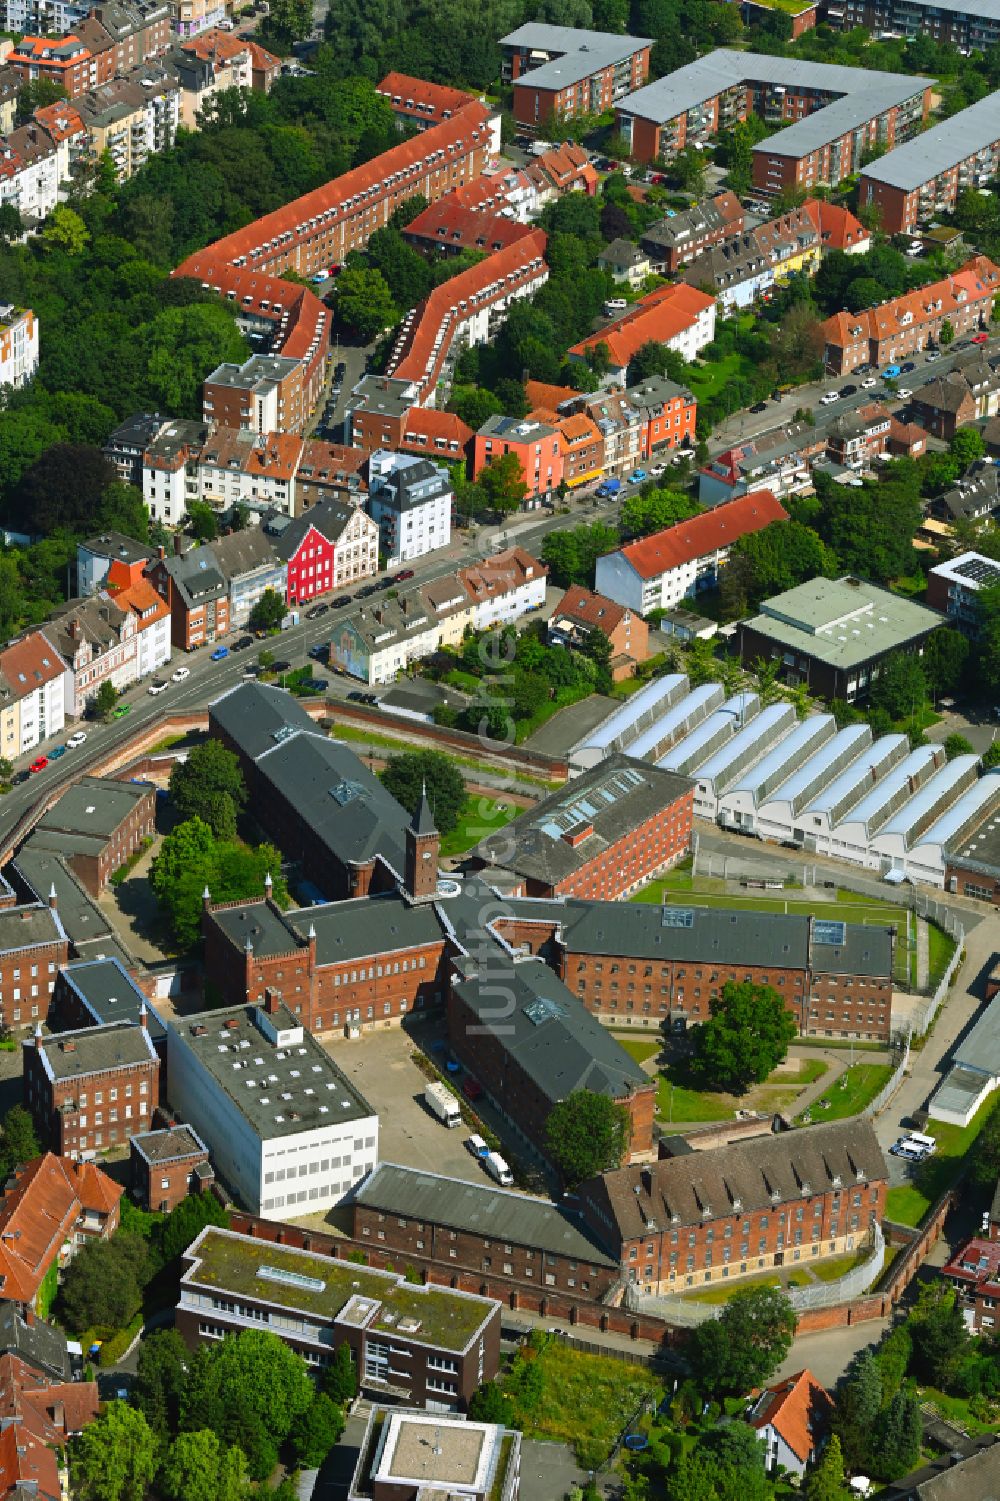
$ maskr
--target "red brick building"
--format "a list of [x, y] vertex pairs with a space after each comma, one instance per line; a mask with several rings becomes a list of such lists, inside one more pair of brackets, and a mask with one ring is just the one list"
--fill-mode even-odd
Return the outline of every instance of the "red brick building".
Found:
[[997, 1218], [991, 1216], [987, 1234], [965, 1241], [942, 1269], [941, 1275], [956, 1289], [967, 1325], [975, 1333], [995, 1334], [1000, 1316], [1000, 1238]]
[[688, 779], [616, 753], [550, 795], [505, 827], [501, 834], [486, 836], [469, 858], [479, 868], [499, 864], [522, 879], [525, 895], [590, 897], [611, 900], [629, 894], [659, 872], [676, 863], [690, 848], [694, 785]]
[[594, 631], [600, 631], [608, 640], [611, 650], [609, 667], [616, 682], [632, 675], [637, 664], [648, 658], [648, 627], [643, 619], [627, 608], [579, 586], [573, 586], [568, 590], [551, 615], [548, 624], [548, 643], [582, 648]]
[[627, 94], [642, 87], [649, 74], [650, 39], [534, 22], [528, 22], [500, 40], [503, 82], [513, 86], [514, 115], [518, 125], [543, 132], [554, 119], [564, 120], [582, 114], [603, 114]]
[[209, 1190], [214, 1181], [214, 1173], [209, 1162], [208, 1150], [191, 1126], [184, 1124], [175, 1127], [136, 1135], [130, 1139], [130, 1168], [132, 1188], [138, 1203], [147, 1210], [168, 1213], [190, 1194]]
[[884, 1216], [888, 1171], [874, 1131], [867, 1119], [855, 1118], [656, 1161], [648, 1166], [631, 1166], [587, 1181], [578, 1192], [584, 1219], [604, 1246], [617, 1258], [626, 1282], [657, 1296], [864, 1248]]
[[93, 1164], [47, 1153], [18, 1168], [4, 1190], [0, 1211], [0, 1288], [6, 1301], [19, 1304], [24, 1309], [34, 1309], [42, 1284], [53, 1268], [61, 1269], [70, 1261], [77, 1248], [91, 1238], [109, 1238], [119, 1225], [119, 1202], [124, 1190]]
[[388, 102], [401, 130], [412, 123], [422, 130], [450, 119], [472, 102], [472, 96], [458, 89], [438, 84], [397, 72], [389, 72], [377, 86], [376, 92]]
[[84, 777], [69, 787], [35, 826], [32, 845], [63, 854], [80, 883], [90, 895], [97, 896], [105, 889], [112, 874], [133, 855], [142, 849], [155, 832], [156, 791], [153, 785], [100, 777]]
[[108, 1147], [125, 1143], [134, 1134], [148, 1131], [159, 1100], [160, 1060], [150, 1037], [144, 1011], [139, 1026], [120, 1021], [44, 1037], [40, 1031], [23, 1042], [23, 1075], [25, 1102], [33, 1117], [39, 1137], [58, 1152], [75, 1157], [91, 1158]]
[[58, 915], [53, 897], [48, 905], [38, 903], [0, 907], [0, 1015], [6, 1026], [26, 1026], [46, 1016], [59, 967], [67, 962], [69, 955], [69, 940]]

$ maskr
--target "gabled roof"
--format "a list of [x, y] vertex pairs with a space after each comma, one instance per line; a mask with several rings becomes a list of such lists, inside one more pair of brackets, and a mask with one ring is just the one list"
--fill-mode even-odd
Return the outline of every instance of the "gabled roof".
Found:
[[681, 283], [660, 288], [638, 302], [618, 320], [574, 345], [568, 354], [583, 359], [587, 351], [603, 343], [607, 345], [612, 364], [617, 369], [624, 369], [642, 345], [651, 341], [666, 343], [692, 326], [700, 314], [713, 305], [714, 298], [691, 286]]
[[0, 1497], [17, 1501], [61, 1501], [63, 1493], [59, 1473], [56, 1453], [32, 1433], [22, 1431], [20, 1425], [12, 1424], [0, 1432]]
[[474, 437], [473, 431], [457, 414], [430, 407], [412, 407], [404, 417], [400, 448], [427, 453], [439, 453], [447, 451], [438, 444], [447, 445], [448, 451], [464, 450]]
[[214, 541], [213, 548], [217, 562], [225, 578], [231, 582], [267, 567], [276, 568], [280, 562], [272, 540], [260, 526], [250, 526]]
[[59, 677], [66, 669], [66, 665], [42, 631], [36, 631], [0, 650], [0, 678], [8, 684], [13, 697], [20, 699]]
[[48, 1152], [17, 1170], [0, 1203], [0, 1298], [29, 1303], [67, 1240], [71, 1237], [83, 1210], [91, 1209], [104, 1218], [116, 1207], [124, 1190], [92, 1164], [75, 1162]]
[[403, 232], [404, 239], [417, 239], [427, 244], [458, 249], [480, 250], [487, 254], [503, 248], [532, 233], [534, 227], [500, 215], [478, 211], [462, 206], [449, 195], [429, 206], [408, 224]]
[[268, 538], [277, 557], [287, 562], [291, 562], [313, 528], [329, 543], [335, 545], [358, 510], [353, 504], [331, 497], [321, 500], [281, 529], [270, 533], [266, 522], [262, 530], [269, 533]]
[[588, 630], [598, 629], [608, 636], [620, 623], [628, 611], [625, 607], [601, 595], [578, 586], [572, 586], [566, 592], [553, 611], [550, 624], [564, 618]]
[[469, 94], [455, 88], [435, 83], [394, 71], [387, 74], [376, 87], [376, 92], [386, 98], [395, 113], [436, 122], [448, 118], [467, 106], [473, 100]]
[[787, 514], [771, 491], [761, 490], [738, 498], [620, 549], [621, 555], [642, 579], [651, 579], [729, 546], [740, 537], [761, 530], [774, 522], [788, 519]]
[[859, 313], [840, 311], [820, 325], [825, 341], [835, 347], [843, 347], [863, 339], [884, 341], [908, 328], [949, 316], [962, 306], [991, 299], [1000, 285], [1000, 269], [984, 256], [978, 255], [971, 258], [960, 269], [944, 278]]
[[807, 1462], [816, 1450], [828, 1427], [835, 1406], [828, 1392], [806, 1369], [765, 1389], [749, 1420], [754, 1429], [773, 1428], [800, 1461]]

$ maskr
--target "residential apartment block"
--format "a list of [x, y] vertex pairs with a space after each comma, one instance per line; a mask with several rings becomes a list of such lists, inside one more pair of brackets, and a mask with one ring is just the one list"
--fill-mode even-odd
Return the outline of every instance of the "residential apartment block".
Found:
[[39, 1137], [53, 1152], [90, 1161], [107, 1148], [125, 1144], [133, 1134], [148, 1131], [159, 1100], [160, 1061], [145, 1024], [145, 1013], [142, 1024], [115, 1022], [45, 1037], [38, 1031], [22, 1043], [25, 1104], [32, 1114]]
[[644, 616], [652, 609], [672, 609], [701, 589], [714, 587], [731, 547], [739, 537], [761, 530], [775, 522], [787, 520], [787, 513], [770, 491], [759, 490], [718, 506], [691, 519], [606, 554], [597, 560], [596, 585], [598, 592]]
[[928, 575], [927, 603], [947, 616], [950, 623], [974, 638], [980, 629], [981, 611], [979, 597], [982, 589], [995, 588], [1000, 582], [1000, 564], [971, 550], [931, 568]]
[[842, 311], [823, 322], [824, 358], [827, 370], [837, 375], [851, 372], [864, 363], [880, 367], [938, 343], [943, 323], [948, 323], [956, 337], [989, 325], [994, 299], [1000, 286], [1000, 270], [984, 256], [975, 256], [945, 278], [857, 314]]
[[774, 195], [794, 186], [808, 190], [822, 182], [834, 185], [860, 168], [863, 152], [876, 147], [890, 148], [915, 133], [930, 110], [930, 80], [870, 70], [719, 49], [628, 96], [616, 108], [617, 123], [634, 156], [642, 161], [667, 160], [689, 145], [698, 145], [753, 113], [784, 129], [754, 147], [753, 181], [757, 191]]
[[240, 1202], [253, 1213], [280, 1220], [292, 1215], [324, 1211], [334, 1206], [376, 1165], [378, 1153], [378, 1116], [274, 989], [267, 989], [263, 1002], [187, 1016], [168, 1025], [168, 1088], [171, 1105], [180, 1118], [192, 1125], [209, 1150], [216, 1170]]
[[914, 140], [900, 146], [864, 169], [859, 184], [859, 204], [878, 210], [880, 228], [888, 235], [913, 231], [918, 223], [952, 211], [959, 194], [967, 189], [982, 190], [996, 177], [1000, 160], [1000, 93], [993, 93], [938, 124]]
[[230, 630], [228, 582], [209, 544], [184, 550], [181, 534], [174, 536], [175, 552], [170, 556], [162, 555], [149, 566], [148, 576], [157, 591], [170, 608], [172, 645], [187, 652], [217, 640]]
[[55, 610], [46, 624], [45, 633], [65, 663], [65, 710], [72, 717], [82, 716], [104, 681], [109, 681], [119, 692], [138, 680], [138, 620], [131, 610], [121, 608], [106, 594], [72, 600]]
[[484, 468], [510, 454], [517, 458], [522, 482], [526, 485], [525, 499], [550, 498], [563, 481], [563, 445], [556, 425], [529, 416], [522, 419], [499, 415], [490, 416], [474, 437], [473, 477], [477, 478]]
[[78, 97], [74, 103], [89, 137], [88, 152], [95, 157], [109, 154], [118, 180], [123, 181], [133, 176], [152, 156], [168, 149], [174, 145], [180, 120], [181, 91], [176, 80], [162, 63], [154, 62], [134, 71], [126, 78], [115, 78]]
[[389, 72], [378, 85], [376, 90], [389, 104], [401, 131], [411, 124], [422, 130], [450, 119], [470, 102], [470, 95], [460, 90], [397, 72]]
[[956, 357], [946, 374], [927, 381], [915, 394], [911, 407], [914, 418], [931, 435], [949, 441], [962, 426], [981, 419], [995, 417], [1000, 411], [1000, 376], [993, 368], [986, 353], [974, 350]]
[[600, 115], [645, 83], [649, 72], [650, 39], [529, 21], [498, 41], [502, 56], [501, 75], [505, 84], [513, 86], [514, 116], [519, 126], [544, 132], [552, 121], [583, 115]]
[[39, 326], [32, 310], [18, 308], [3, 302], [0, 306], [0, 387], [20, 388], [32, 379], [37, 369], [39, 357]]
[[469, 208], [456, 201], [455, 194], [450, 194], [420, 212], [402, 231], [403, 238], [421, 252], [442, 255], [456, 255], [465, 250], [476, 250], [491, 255], [532, 233], [533, 227], [498, 213]]
[[323, 499], [294, 519], [279, 515], [269, 517], [262, 526], [274, 553], [285, 564], [287, 576], [287, 602], [293, 606], [307, 603], [333, 590], [354, 584], [378, 572], [379, 527], [361, 506], [340, 499]]
[[497, 1374], [500, 1355], [500, 1303], [455, 1289], [408, 1283], [401, 1273], [385, 1272], [215, 1227], [206, 1227], [185, 1253], [175, 1324], [191, 1348], [248, 1328], [269, 1328], [316, 1369], [328, 1365], [336, 1348], [346, 1342], [350, 1348], [361, 1394], [378, 1399], [390, 1389], [398, 1399], [432, 1412], [450, 1412], [466, 1405], [477, 1387]]
[[907, 38], [926, 35], [943, 44], [950, 43], [960, 49], [986, 51], [1000, 40], [1000, 20], [989, 0], [915, 0], [825, 0], [823, 14], [826, 24], [847, 30], [865, 26], [873, 35], [888, 33]]
[[366, 510], [379, 529], [381, 550], [388, 568], [398, 567], [448, 545], [451, 535], [451, 516], [453, 501], [453, 484], [448, 470], [416, 456], [378, 451], [372, 455], [368, 465], [369, 491]]
[[276, 554], [272, 541], [263, 528], [251, 526], [216, 540], [212, 545], [215, 559], [228, 585], [230, 630], [247, 626], [253, 608], [266, 592], [271, 591], [284, 600], [287, 595], [287, 563]]
[[601, 381], [606, 385], [626, 381], [629, 363], [643, 345], [650, 342], [661, 343], [692, 361], [700, 350], [714, 338], [716, 317], [716, 299], [693, 287], [681, 283], [659, 288], [645, 296], [604, 328], [573, 345], [568, 352], [569, 360], [585, 362], [590, 351], [603, 344], [607, 352], [607, 370]]
[[[66, 101], [37, 111], [30, 121], [16, 128], [0, 141], [0, 202], [8, 203], [18, 210], [24, 225], [35, 225], [44, 220], [58, 202], [70, 179], [71, 166], [84, 147], [87, 139], [85, 126], [75, 107]], [[26, 329], [26, 341], [35, 337]], [[30, 361], [30, 350], [24, 351]]]
[[804, 207], [765, 223], [703, 251], [683, 267], [680, 278], [689, 285], [714, 290], [719, 309], [724, 313], [749, 306], [795, 274], [811, 274], [818, 266], [822, 251], [819, 232]]
[[136, 677], [142, 679], [168, 664], [171, 652], [170, 609], [145, 575], [145, 564], [140, 561], [129, 563], [116, 558], [111, 563], [104, 581], [104, 594], [113, 601], [117, 608], [133, 617], [136, 630]]
[[61, 731], [65, 722], [65, 664], [43, 631], [35, 631], [0, 650], [0, 756], [12, 762], [48, 737]]
[[744, 209], [735, 194], [726, 191], [705, 202], [658, 221], [643, 232], [640, 243], [655, 267], [670, 275], [678, 271], [681, 266], [712, 246], [741, 233], [744, 226]]

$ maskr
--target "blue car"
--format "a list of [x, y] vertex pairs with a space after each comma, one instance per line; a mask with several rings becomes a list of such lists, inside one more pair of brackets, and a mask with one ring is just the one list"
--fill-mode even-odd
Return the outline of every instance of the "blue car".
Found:
[[216, 661], [226, 658], [229, 654], [229, 648], [225, 646], [220, 646], [211, 653], [211, 660]]
[[48, 758], [50, 761], [58, 759], [65, 755], [67, 751], [67, 747], [63, 744], [56, 746], [48, 752]]
[[640, 468], [634, 471], [629, 477], [629, 484], [642, 484], [648, 478], [646, 471]]
[[882, 373], [885, 378], [893, 379], [897, 377], [901, 374], [901, 367], [897, 364], [889, 364]]

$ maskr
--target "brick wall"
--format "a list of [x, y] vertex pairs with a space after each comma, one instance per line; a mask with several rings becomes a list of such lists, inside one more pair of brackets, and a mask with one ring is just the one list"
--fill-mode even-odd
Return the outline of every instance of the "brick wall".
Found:
[[58, 968], [69, 961], [69, 943], [62, 938], [21, 949], [11, 948], [0, 953], [0, 1014], [6, 1026], [30, 1026], [34, 1021], [46, 1019]]
[[633, 1016], [654, 1018], [658, 1022], [676, 1018], [689, 1020], [693, 1024], [708, 1018], [710, 1001], [727, 981], [750, 981], [770, 984], [782, 994], [801, 1029], [803, 1001], [807, 990], [807, 972], [799, 968], [776, 969], [772, 967], [713, 965], [709, 960], [699, 964], [634, 959], [627, 955], [583, 955], [566, 950], [558, 971], [566, 984], [596, 1016], [605, 1022], [628, 1022]]
[[[574, 873], [554, 886], [529, 877], [526, 882], [527, 894], [531, 896], [559, 895], [613, 900], [636, 889], [646, 880], [677, 862], [689, 850], [693, 810], [693, 787], [613, 845], [606, 847], [578, 867]], [[579, 847], [586, 852], [586, 840]]]

